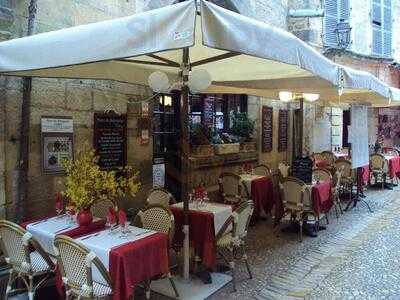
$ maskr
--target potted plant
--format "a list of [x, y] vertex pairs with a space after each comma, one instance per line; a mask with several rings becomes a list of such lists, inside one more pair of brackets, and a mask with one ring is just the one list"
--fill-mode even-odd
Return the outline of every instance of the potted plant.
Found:
[[140, 182], [138, 182], [138, 173], [133, 171], [133, 167], [126, 167], [116, 171], [101, 170], [98, 164], [99, 157], [96, 156], [94, 149], [80, 151], [75, 160], [69, 160], [62, 162], [66, 170], [66, 188], [64, 195], [68, 198], [69, 202], [73, 204], [77, 212], [77, 221], [80, 226], [88, 226], [92, 221], [92, 216], [89, 208], [96, 202], [107, 200], [111, 200], [112, 202], [116, 202], [117, 197], [125, 196], [129, 194], [133, 196], [137, 193], [140, 188]]
[[213, 139], [214, 144], [215, 152], [218, 155], [222, 155], [238, 153], [240, 149], [239, 139], [235, 136], [227, 133], [222, 133], [221, 135], [217, 134], [217, 136], [214, 136]]
[[256, 150], [256, 145], [254, 141], [253, 137], [255, 126], [255, 121], [250, 119], [246, 113], [240, 113], [234, 112], [231, 116], [232, 125], [231, 132], [235, 135], [239, 137], [240, 145], [240, 151], [245, 152], [250, 152]]
[[190, 145], [191, 143], [191, 155], [194, 157], [210, 157], [214, 155], [214, 148], [210, 141], [210, 136], [211, 130], [202, 124], [191, 124]]

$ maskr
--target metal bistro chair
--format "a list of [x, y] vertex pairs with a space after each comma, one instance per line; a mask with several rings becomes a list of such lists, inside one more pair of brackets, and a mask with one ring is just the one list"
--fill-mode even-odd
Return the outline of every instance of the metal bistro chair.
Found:
[[332, 176], [328, 169], [321, 168], [317, 168], [313, 170], [312, 173], [313, 178], [317, 179], [319, 181], [323, 181], [323, 182], [327, 181], [331, 181], [332, 180]]
[[375, 179], [375, 183], [378, 183], [378, 180], [382, 181], [381, 182], [381, 187], [383, 190], [387, 175], [387, 171], [385, 167], [385, 159], [383, 155], [379, 154], [372, 154], [370, 157], [370, 166], [372, 175]]
[[[134, 220], [134, 225], [138, 227], [152, 230], [166, 234], [169, 238], [169, 244], [172, 248], [172, 242], [174, 237], [175, 227], [174, 217], [172, 213], [169, 208], [159, 204], [152, 204], [139, 211]], [[179, 294], [170, 272], [166, 275], [170, 282], [173, 289], [176, 297], [179, 298]], [[150, 288], [149, 283], [146, 283], [146, 299], [150, 299]]]
[[[111, 279], [107, 270], [96, 254], [71, 238], [63, 235], [59, 235], [55, 237], [54, 245], [54, 249], [57, 256], [58, 264], [66, 290], [66, 299], [97, 299], [111, 299], [113, 292]], [[92, 272], [93, 268], [96, 268], [100, 273], [107, 285], [93, 281]]]
[[271, 171], [269, 167], [263, 164], [259, 164], [261, 165], [257, 165], [254, 169], [254, 174], [257, 175], [269, 177], [271, 177]]
[[[306, 184], [302, 181], [296, 178], [292, 177], [286, 177], [281, 185], [283, 204], [285, 210], [283, 215], [290, 214], [291, 216], [291, 221], [298, 220], [300, 228], [299, 235], [300, 242], [302, 242], [303, 226], [303, 222], [307, 219], [309, 215], [313, 215], [315, 222], [316, 227], [318, 228], [319, 222], [311, 204], [312, 203], [305, 203], [305, 193], [308, 192]], [[308, 195], [309, 200], [312, 195]]]
[[[33, 300], [36, 292], [54, 273], [55, 266], [47, 253], [42, 248], [38, 242], [33, 238], [31, 234], [17, 224], [4, 220], [0, 220], [0, 245], [6, 261], [10, 267], [9, 278], [7, 285], [6, 294], [4, 299], [8, 299], [9, 294], [16, 292], [26, 290], [24, 289], [12, 289], [13, 284], [19, 277], [25, 286], [28, 292], [28, 296], [29, 300]], [[34, 279], [39, 276], [44, 276], [35, 286], [34, 284]], [[29, 251], [33, 249], [35, 251]]]
[[109, 211], [110, 206], [111, 208], [112, 206], [117, 213], [118, 210], [118, 206], [113, 201], [109, 200], [102, 200], [104, 201], [99, 201], [94, 203], [91, 207], [90, 210], [92, 214], [95, 217], [102, 218], [106, 219]]
[[[239, 259], [244, 259], [250, 280], [252, 279], [252, 275], [248, 261], [248, 258], [245, 249], [245, 238], [247, 235], [248, 228], [254, 207], [253, 203], [250, 199], [241, 203], [239, 207], [234, 211], [216, 235], [216, 246], [218, 254], [229, 264], [232, 275], [233, 290], [236, 292], [236, 284], [235, 261]], [[228, 256], [224, 253], [228, 252]]]
[[176, 201], [173, 195], [168, 191], [162, 188], [158, 187], [151, 189], [147, 197], [146, 201], [148, 205], [157, 204], [161, 205], [165, 207], [169, 207], [169, 205], [176, 203]]
[[[230, 173], [226, 172], [221, 174], [218, 179], [219, 189], [220, 195], [221, 193], [222, 198], [225, 203], [234, 204], [241, 202], [242, 198], [242, 187], [245, 185], [242, 185], [241, 178], [238, 174]], [[248, 192], [246, 191], [247, 196], [248, 196]]]
[[341, 158], [335, 162], [335, 169], [337, 170], [341, 170], [340, 191], [347, 191], [349, 194], [349, 199], [351, 200], [353, 188], [355, 181], [353, 174], [351, 162], [348, 160]]
[[343, 214], [343, 211], [341, 206], [340, 195], [341, 180], [344, 166], [341, 166], [340, 169], [337, 169], [333, 178], [332, 194], [334, 206], [335, 206], [335, 210], [337, 218], [339, 218], [338, 210], [338, 206], [341, 214]]

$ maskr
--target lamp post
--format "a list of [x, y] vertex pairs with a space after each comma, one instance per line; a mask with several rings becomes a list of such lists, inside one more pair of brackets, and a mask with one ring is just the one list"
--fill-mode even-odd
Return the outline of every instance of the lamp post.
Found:
[[342, 21], [338, 23], [337, 23], [336, 27], [334, 31], [336, 35], [337, 41], [338, 48], [343, 50], [345, 49], [349, 46], [351, 37], [351, 29], [350, 24], [346, 21]]

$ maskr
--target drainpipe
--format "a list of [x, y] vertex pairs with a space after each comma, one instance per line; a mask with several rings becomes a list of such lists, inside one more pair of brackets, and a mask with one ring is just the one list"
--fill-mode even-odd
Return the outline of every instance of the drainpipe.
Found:
[[[18, 180], [16, 206], [16, 221], [19, 222], [23, 221], [25, 216], [25, 208], [27, 200], [28, 190], [29, 153], [30, 117], [31, 92], [32, 88], [32, 77], [25, 77], [23, 80], [23, 94], [21, 112], [20, 141], [18, 166]], [[37, 0], [30, 0], [29, 8], [27, 36], [34, 34], [35, 24], [35, 20], [37, 9]]]

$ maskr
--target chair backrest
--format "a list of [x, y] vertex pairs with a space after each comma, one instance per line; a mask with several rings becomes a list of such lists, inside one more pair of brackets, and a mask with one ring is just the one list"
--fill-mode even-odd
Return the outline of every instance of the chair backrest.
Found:
[[263, 164], [259, 164], [261, 165], [257, 165], [254, 169], [254, 174], [262, 176], [265, 176], [270, 177], [271, 175], [271, 171], [269, 167]]
[[306, 184], [302, 181], [301, 180], [294, 177], [288, 177], [283, 180], [281, 187], [283, 195], [283, 201], [284, 205], [296, 206], [300, 209], [302, 208], [303, 204], [304, 193], [306, 186]]
[[325, 160], [325, 158], [322, 153], [313, 153], [312, 156], [312, 160], [313, 158], [314, 162], [316, 161], [320, 161]]
[[336, 170], [342, 170], [341, 176], [344, 178], [352, 178], [352, 166], [350, 161], [342, 158], [340, 158], [335, 162], [335, 166]]
[[111, 207], [112, 207], [116, 210], [114, 211], [118, 211], [118, 207], [117, 206], [113, 201], [109, 200], [101, 200], [103, 201], [98, 201], [93, 204], [90, 209], [91, 212], [94, 217], [102, 218], [106, 218], [108, 214], [110, 206]]
[[237, 238], [242, 239], [247, 235], [247, 232], [251, 217], [253, 213], [254, 207], [254, 203], [250, 200], [246, 200], [248, 201], [243, 201], [237, 209], [232, 213], [233, 219], [233, 228], [232, 232], [233, 238]]
[[18, 225], [9, 221], [1, 220], [0, 223], [0, 243], [2, 251], [5, 257], [6, 262], [14, 268], [22, 270], [26, 273], [30, 271], [30, 264], [31, 264], [29, 252], [29, 244], [28, 239], [30, 236], [28, 232], [24, 229]]
[[231, 196], [236, 196], [240, 197], [242, 192], [241, 189], [242, 189], [241, 178], [239, 175], [232, 173], [225, 172], [220, 175], [218, 180], [220, 193], [221, 193], [223, 197], [228, 196], [233, 197]]
[[92, 268], [94, 267], [98, 269], [102, 276], [109, 285], [110, 289], [112, 286], [110, 276], [104, 266], [94, 253], [70, 237], [62, 235], [57, 235], [54, 242], [54, 246], [57, 257], [58, 264], [62, 277], [63, 283], [67, 286], [67, 290], [71, 289], [75, 294], [84, 297], [93, 297], [93, 287]]
[[284, 163], [279, 163], [278, 165], [278, 169], [280, 174], [282, 178], [285, 178], [289, 176], [289, 174], [290, 166]]
[[341, 180], [344, 167], [345, 166], [342, 166], [338, 169], [337, 169], [333, 177], [333, 185], [334, 191], [338, 192], [341, 185]]
[[331, 181], [332, 179], [331, 173], [327, 170], [322, 168], [317, 168], [312, 171], [312, 175], [314, 179], [322, 182], [325, 181]]
[[174, 217], [170, 209], [162, 205], [156, 204], [152, 204], [139, 211], [137, 215], [134, 220], [134, 224], [135, 226], [160, 232], [168, 235], [171, 243], [174, 235], [174, 230], [175, 226], [174, 221]]
[[372, 154], [370, 157], [370, 166], [372, 170], [383, 170], [385, 163], [385, 159], [383, 155], [379, 154]]
[[167, 207], [171, 204], [176, 203], [174, 196], [168, 191], [162, 188], [157, 187], [150, 190], [146, 200], [148, 205], [157, 204]]
[[322, 157], [323, 156], [325, 161], [327, 161], [329, 165], [333, 166], [335, 162], [335, 156], [333, 152], [329, 151], [323, 151], [322, 153]]

